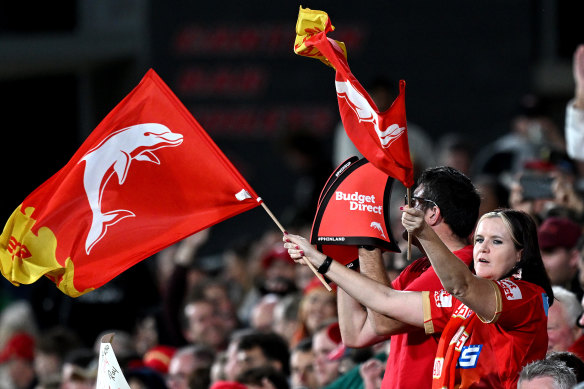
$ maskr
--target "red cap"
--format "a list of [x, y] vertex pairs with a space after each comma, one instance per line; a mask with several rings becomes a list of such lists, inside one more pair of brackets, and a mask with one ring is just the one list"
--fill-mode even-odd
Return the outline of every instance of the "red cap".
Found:
[[[326, 290], [325, 286], [324, 286], [319, 278], [315, 276], [315, 277], [311, 279], [311, 280], [303, 290], [303, 294], [306, 295], [317, 289], [321, 288], [324, 290]], [[336, 292], [337, 286], [336, 284], [331, 284], [333, 285], [330, 285], [332, 289], [332, 292]]]
[[245, 389], [248, 387], [247, 386], [238, 382], [230, 381], [216, 381], [211, 385], [210, 389]]
[[18, 332], [11, 336], [6, 344], [0, 353], [0, 363], [3, 363], [13, 358], [17, 358], [24, 359], [30, 361], [34, 360], [34, 338], [28, 334], [23, 332]]
[[144, 365], [163, 374], [167, 374], [170, 362], [171, 359], [176, 351], [175, 347], [160, 345], [152, 348], [146, 352], [143, 358]]
[[576, 223], [567, 218], [555, 217], [550, 217], [541, 224], [538, 230], [538, 238], [540, 249], [544, 250], [559, 247], [570, 249], [575, 247], [582, 233], [582, 228]]
[[295, 263], [289, 255], [287, 249], [284, 248], [282, 244], [277, 244], [261, 258], [261, 265], [264, 270], [271, 266], [272, 263], [277, 260], [285, 262], [294, 265]]

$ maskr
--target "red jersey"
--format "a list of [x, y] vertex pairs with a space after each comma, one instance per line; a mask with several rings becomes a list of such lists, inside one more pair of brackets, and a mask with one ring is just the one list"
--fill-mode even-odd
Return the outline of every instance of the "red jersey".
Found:
[[479, 317], [471, 310], [444, 290], [432, 292], [423, 292], [424, 318], [426, 333], [431, 334], [442, 333], [433, 371], [434, 387], [465, 388], [516, 388], [520, 371], [527, 363], [544, 358], [547, 351], [547, 321], [548, 299], [543, 289], [537, 285], [514, 278], [492, 282], [496, 293], [496, 315], [489, 321]]
[[[381, 389], [413, 388], [430, 389], [432, 384], [432, 369], [438, 343], [438, 337], [429, 336], [425, 334], [424, 329], [417, 328], [407, 333], [391, 336], [390, 350]], [[393, 282], [392, 287], [397, 290], [420, 291], [432, 291], [444, 289], [427, 256], [415, 261], [405, 268]], [[473, 248], [471, 244], [453, 253], [467, 265], [472, 262]]]

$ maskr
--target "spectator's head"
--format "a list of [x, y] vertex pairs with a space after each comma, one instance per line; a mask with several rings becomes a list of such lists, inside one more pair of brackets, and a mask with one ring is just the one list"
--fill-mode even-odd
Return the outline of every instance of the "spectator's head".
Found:
[[8, 340], [0, 352], [0, 364], [7, 364], [8, 378], [11, 382], [7, 383], [12, 385], [17, 388], [26, 388], [34, 381], [35, 375], [33, 364], [35, 351], [35, 340], [31, 335], [25, 332], [15, 332]]
[[480, 203], [480, 197], [476, 189], [468, 177], [455, 169], [450, 167], [436, 167], [427, 169], [423, 171], [418, 180], [418, 184], [414, 192], [414, 196], [420, 199], [413, 204], [424, 210], [432, 209], [436, 205], [440, 210], [440, 214], [444, 223], [448, 225], [453, 233], [461, 239], [465, 239], [469, 237], [473, 230], [477, 221]]
[[217, 308], [209, 299], [197, 297], [197, 298], [188, 299], [184, 307], [184, 316], [185, 320], [183, 328], [185, 338], [190, 343], [205, 343], [217, 350], [221, 350], [225, 346], [226, 338], [226, 333], [224, 328], [221, 323]]
[[273, 315], [273, 320], [272, 327], [273, 331], [285, 338], [290, 345], [294, 335], [298, 328], [298, 316], [301, 294], [296, 293], [286, 296], [279, 301], [274, 308]]
[[230, 295], [229, 286], [226, 281], [216, 278], [210, 278], [198, 283], [192, 290], [186, 299], [191, 301], [208, 300], [215, 308], [215, 312], [219, 319], [219, 323], [223, 329], [223, 331], [227, 334], [236, 329], [239, 325], [235, 306], [231, 300]]
[[238, 330], [232, 333], [230, 337], [229, 343], [225, 353], [225, 362], [223, 366], [222, 373], [223, 377], [222, 380], [226, 380], [231, 382], [235, 381], [236, 378], [240, 371], [239, 363], [237, 357], [238, 357], [239, 343], [242, 337], [248, 334], [254, 333], [255, 331], [249, 328]]
[[267, 294], [262, 297], [253, 307], [251, 312], [250, 323], [251, 327], [259, 331], [271, 331], [274, 320], [274, 311], [275, 307], [279, 301], [280, 297], [274, 294]]
[[286, 340], [276, 333], [255, 331], [244, 335], [239, 339], [236, 358], [239, 365], [239, 375], [247, 369], [265, 366], [270, 366], [282, 372], [287, 376], [289, 375], [289, 349]]
[[[542, 261], [537, 236], [537, 228], [534, 220], [531, 216], [524, 212], [512, 209], [500, 209], [484, 214], [478, 222], [475, 237], [474, 259], [473, 265], [478, 275], [485, 278], [500, 279], [516, 275], [520, 275], [522, 279], [540, 286], [546, 292], [550, 307], [553, 303], [553, 291]], [[505, 264], [506, 274], [499, 274], [502, 272], [494, 272], [489, 278], [489, 273], [496, 270], [487, 265], [484, 269], [478, 265], [480, 261], [479, 255], [480, 247], [477, 238], [480, 234], [483, 223], [492, 218], [496, 218], [500, 219], [505, 229], [509, 232], [510, 238], [513, 242], [516, 256], [510, 259], [514, 262]]]
[[78, 389], [94, 389], [97, 377], [98, 365], [98, 355], [94, 350], [86, 348], [78, 348], [67, 354], [63, 365], [61, 387], [63, 389], [69, 389], [73, 388]]
[[578, 272], [578, 267], [580, 259], [580, 253], [577, 247], [577, 244], [582, 234], [582, 228], [576, 223], [567, 218], [555, 217], [550, 217], [543, 221], [538, 230], [538, 238], [540, 246], [542, 258], [547, 272], [553, 285], [557, 285], [568, 287]]
[[188, 389], [191, 376], [199, 369], [210, 369], [215, 357], [214, 350], [203, 344], [191, 345], [178, 349], [174, 354], [170, 362], [166, 379], [166, 383], [169, 389]]
[[576, 383], [576, 377], [572, 370], [563, 362], [552, 360], [544, 359], [530, 363], [523, 368], [520, 374], [517, 387], [519, 389], [571, 389]]
[[316, 389], [319, 387], [315, 373], [315, 361], [314, 354], [312, 350], [312, 341], [309, 337], [305, 339], [301, 340], [291, 352], [290, 361], [291, 376], [290, 377], [291, 385], [292, 389]]
[[336, 293], [328, 291], [317, 277], [313, 277], [312, 281], [308, 285], [304, 290], [300, 303], [298, 316], [299, 322], [299, 327], [294, 337], [293, 344], [304, 337], [311, 336], [325, 321], [337, 318]]
[[578, 327], [577, 322], [582, 312], [582, 307], [575, 294], [559, 286], [553, 286], [553, 290], [556, 301], [550, 309], [549, 307], [547, 328], [548, 336], [548, 352], [557, 351], [567, 351], [581, 334], [581, 329]]
[[564, 351], [562, 352], [550, 352], [545, 358], [551, 361], [560, 361], [566, 364], [570, 368], [572, 369], [576, 376], [577, 382], [584, 382], [584, 361], [575, 354], [571, 352]]
[[329, 384], [339, 377], [340, 373], [339, 369], [341, 364], [341, 359], [333, 360], [329, 355], [336, 350], [342, 345], [339, 325], [336, 321], [329, 324], [325, 324], [315, 332], [312, 338], [312, 347], [315, 359], [314, 369], [319, 388]]
[[55, 327], [40, 334], [39, 338], [36, 344], [34, 359], [34, 366], [36, 375], [40, 384], [55, 382], [59, 382], [64, 360], [67, 354], [82, 344], [77, 336], [70, 330], [62, 327]]

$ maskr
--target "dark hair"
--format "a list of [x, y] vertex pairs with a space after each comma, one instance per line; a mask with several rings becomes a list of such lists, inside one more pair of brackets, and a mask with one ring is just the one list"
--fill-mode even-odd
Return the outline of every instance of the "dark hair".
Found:
[[289, 389], [289, 383], [288, 385], [287, 375], [271, 366], [261, 366], [263, 367], [250, 368], [239, 374], [236, 378], [237, 382], [248, 385], [263, 385], [263, 379], [267, 378], [276, 389]]
[[553, 361], [560, 361], [566, 363], [567, 367], [571, 368], [576, 375], [577, 381], [580, 382], [584, 381], [584, 361], [575, 354], [571, 352], [565, 351], [559, 351], [557, 352], [552, 352], [547, 355], [545, 359]]
[[299, 341], [293, 349], [293, 352], [297, 351], [304, 352], [311, 352], [312, 350], [312, 338], [308, 337], [303, 339]]
[[289, 361], [290, 356], [288, 343], [283, 337], [273, 332], [259, 332], [255, 331], [241, 337], [237, 346], [238, 350], [248, 350], [259, 347], [264, 355], [268, 360], [280, 362], [283, 371], [286, 376], [290, 374]]
[[461, 238], [468, 238], [473, 231], [478, 217], [480, 204], [480, 197], [476, 189], [468, 177], [456, 169], [449, 167], [442, 166], [427, 169], [422, 172], [418, 180], [418, 186], [422, 185], [424, 189], [424, 198], [435, 202], [438, 206], [445, 223], [450, 227], [454, 234]]
[[554, 297], [551, 283], [544, 266], [539, 247], [536, 223], [532, 217], [525, 212], [512, 209], [498, 209], [494, 211], [484, 214], [479, 221], [479, 224], [483, 219], [497, 217], [501, 219], [506, 227], [509, 231], [515, 246], [516, 250], [522, 250], [520, 260], [516, 265], [504, 278], [508, 277], [521, 270], [521, 279], [536, 284], [543, 288], [548, 297], [548, 302], [551, 307]]

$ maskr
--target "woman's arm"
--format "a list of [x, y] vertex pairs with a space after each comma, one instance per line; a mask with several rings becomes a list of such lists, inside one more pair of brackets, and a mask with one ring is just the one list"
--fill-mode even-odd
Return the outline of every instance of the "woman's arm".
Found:
[[[332, 260], [332, 262], [326, 274], [329, 279], [333, 281], [348, 294], [360, 303], [378, 312], [412, 325], [423, 327], [422, 297], [420, 292], [412, 292], [396, 291], [382, 284], [364, 276]], [[316, 268], [320, 267], [326, 258], [324, 254], [316, 250], [304, 237], [288, 234], [284, 236], [285, 246], [288, 250], [289, 254], [297, 263], [306, 264], [306, 260], [310, 261]]]
[[424, 215], [421, 210], [403, 206], [402, 223], [407, 231], [415, 235], [421, 244], [444, 288], [446, 290], [485, 320], [490, 320], [494, 318], [497, 309], [495, 288], [492, 281], [475, 276], [464, 263], [457, 258], [446, 246], [431, 227], [424, 220]]

